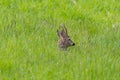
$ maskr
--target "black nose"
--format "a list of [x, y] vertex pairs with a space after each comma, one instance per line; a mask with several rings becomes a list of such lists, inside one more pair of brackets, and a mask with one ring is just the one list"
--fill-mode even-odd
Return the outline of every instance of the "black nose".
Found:
[[71, 44], [74, 46], [75, 44], [76, 43]]

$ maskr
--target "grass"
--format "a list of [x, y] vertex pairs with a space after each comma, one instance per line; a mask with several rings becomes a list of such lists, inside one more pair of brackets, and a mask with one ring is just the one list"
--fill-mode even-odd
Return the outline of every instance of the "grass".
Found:
[[[85, 0], [31, 0], [0, 0], [0, 80], [119, 80], [120, 78], [120, 20], [120, 0], [105, 0], [107, 1], [93, 0], [91, 1]], [[65, 23], [67, 27], [69, 35], [70, 35], [72, 40], [76, 43], [76, 47], [70, 47], [67, 51], [63, 51], [59, 50], [59, 48], [57, 44], [58, 38], [56, 31], [61, 23]]]

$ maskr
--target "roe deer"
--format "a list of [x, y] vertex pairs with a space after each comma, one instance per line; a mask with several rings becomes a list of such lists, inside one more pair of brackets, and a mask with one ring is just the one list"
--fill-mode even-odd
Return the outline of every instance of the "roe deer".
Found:
[[61, 31], [57, 30], [57, 33], [59, 37], [59, 47], [62, 49], [66, 50], [68, 47], [73, 46], [76, 44], [72, 41], [68, 35], [67, 30], [64, 24], [62, 27], [62, 30]]

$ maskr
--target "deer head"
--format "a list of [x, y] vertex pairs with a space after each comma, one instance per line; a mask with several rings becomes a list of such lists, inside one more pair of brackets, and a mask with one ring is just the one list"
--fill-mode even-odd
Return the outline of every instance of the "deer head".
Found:
[[70, 38], [68, 35], [67, 30], [64, 24], [62, 27], [62, 30], [61, 31], [57, 30], [57, 33], [59, 37], [59, 44], [60, 48], [65, 49], [66, 49], [71, 46], [74, 46], [75, 44]]

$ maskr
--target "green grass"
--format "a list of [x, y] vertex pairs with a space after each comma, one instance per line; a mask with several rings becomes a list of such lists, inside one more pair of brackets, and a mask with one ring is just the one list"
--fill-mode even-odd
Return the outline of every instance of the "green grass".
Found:
[[[120, 1], [118, 0], [61, 0], [5, 0], [0, 0], [0, 80], [120, 80]], [[67, 51], [61, 51], [58, 46], [58, 37], [56, 31], [62, 23], [66, 24], [71, 39], [77, 44], [73, 47], [69, 47]]]

